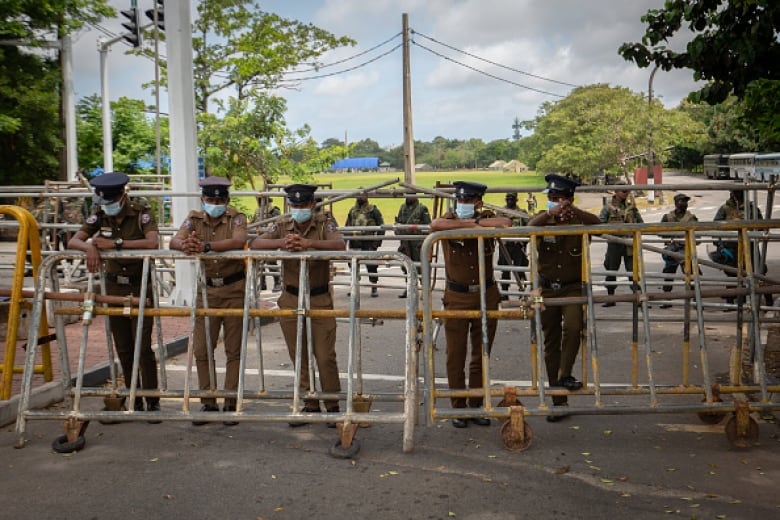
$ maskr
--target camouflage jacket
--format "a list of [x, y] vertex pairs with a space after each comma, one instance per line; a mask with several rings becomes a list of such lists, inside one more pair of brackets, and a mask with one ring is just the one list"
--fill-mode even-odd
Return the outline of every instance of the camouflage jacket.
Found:
[[[363, 206], [355, 205], [350, 210], [345, 225], [347, 227], [379, 226], [384, 225], [383, 216], [377, 207], [372, 204], [364, 204]], [[350, 249], [377, 250], [380, 246], [382, 241], [350, 240], [349, 245]], [[364, 234], [365, 235], [385, 235], [384, 230], [369, 232], [357, 232], [352, 235]]]

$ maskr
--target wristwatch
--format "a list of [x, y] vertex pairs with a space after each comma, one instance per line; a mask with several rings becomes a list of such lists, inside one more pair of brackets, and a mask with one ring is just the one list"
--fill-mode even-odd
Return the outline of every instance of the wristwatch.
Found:
[[204, 253], [207, 253], [211, 251], [211, 246], [210, 242], [205, 242], [204, 245]]
[[123, 243], [123, 239], [121, 238], [117, 238], [114, 242], [116, 251], [120, 251], [122, 249]]

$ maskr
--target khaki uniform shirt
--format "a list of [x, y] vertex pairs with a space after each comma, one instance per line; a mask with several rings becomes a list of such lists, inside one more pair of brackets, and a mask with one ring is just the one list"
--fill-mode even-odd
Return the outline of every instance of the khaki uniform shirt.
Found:
[[[316, 240], [342, 239], [342, 235], [337, 229], [335, 222], [324, 214], [314, 214], [307, 224], [306, 228], [300, 233], [295, 229], [295, 223], [290, 216], [283, 217], [269, 228], [267, 232], [259, 236], [263, 239], [280, 239], [289, 234], [299, 234], [305, 238]], [[330, 270], [329, 261], [309, 262], [309, 279], [310, 289], [329, 286]], [[287, 286], [299, 287], [300, 262], [296, 260], [282, 260], [282, 281]]]
[[[117, 217], [109, 217], [101, 210], [89, 216], [80, 230], [85, 232], [90, 238], [99, 233], [101, 237], [115, 240], [119, 238], [126, 240], [144, 239], [148, 232], [158, 232], [158, 227], [151, 208], [129, 199], [124, 205]], [[143, 270], [143, 260], [118, 260], [113, 259], [105, 261], [105, 272], [117, 275], [136, 277], [140, 277]], [[119, 216], [123, 217], [121, 223], [117, 223]]]
[[[547, 236], [539, 237], [537, 242], [538, 256], [538, 271], [541, 277], [550, 282], [555, 283], [568, 284], [582, 281], [582, 237], [578, 235], [564, 235], [562, 236]], [[579, 218], [575, 217], [564, 225], [579, 225], [584, 224]], [[559, 224], [551, 216], [543, 226], [554, 226]]]
[[[239, 234], [245, 234], [247, 229], [247, 219], [245, 215], [232, 207], [228, 206], [225, 213], [214, 223], [203, 210], [191, 211], [174, 237], [183, 240], [187, 238], [194, 231], [200, 240], [206, 242], [213, 242], [232, 238]], [[215, 259], [209, 259], [205, 257], [203, 261], [206, 278], [225, 278], [245, 270], [245, 264], [243, 260]]]
[[[478, 266], [479, 262], [478, 243], [477, 239], [459, 240], [448, 239], [442, 241], [445, 264], [445, 271], [447, 280], [462, 285], [479, 285], [479, 275]], [[488, 283], [493, 281], [493, 255], [495, 248], [495, 241], [487, 238], [484, 242], [485, 256], [485, 269], [484, 278]], [[491, 218], [495, 216], [493, 212], [485, 210], [474, 214], [474, 217]], [[457, 219], [457, 215], [453, 212], [448, 212], [441, 218], [452, 219]]]

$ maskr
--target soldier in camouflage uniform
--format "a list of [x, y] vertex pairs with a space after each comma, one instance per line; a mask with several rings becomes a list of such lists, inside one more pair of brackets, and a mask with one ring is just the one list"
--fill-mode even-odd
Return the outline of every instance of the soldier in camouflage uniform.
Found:
[[[384, 225], [383, 217], [379, 209], [375, 205], [369, 204], [368, 197], [364, 194], [357, 196], [356, 205], [350, 209], [345, 226], [348, 227], [380, 226]], [[375, 251], [379, 249], [382, 241], [362, 240], [349, 240], [349, 249], [368, 251]], [[371, 292], [371, 297], [378, 297], [378, 291], [376, 285], [378, 282], [378, 265], [369, 263], [365, 265], [369, 275], [369, 281], [373, 284]], [[379, 236], [386, 234], [384, 230], [360, 232], [354, 234], [359, 234]]]
[[[503, 243], [509, 256], [507, 259], [503, 251], [499, 251], [498, 265], [522, 266], [523, 267], [528, 266], [528, 259], [526, 253], [526, 242], [519, 240], [512, 240], [506, 239]], [[518, 197], [516, 193], [510, 192], [505, 197], [505, 208], [517, 212], [521, 211], [517, 204]], [[521, 217], [515, 217], [510, 217], [512, 223], [512, 227], [518, 227], [527, 225], [528, 219]], [[508, 300], [508, 296], [506, 293], [509, 289], [510, 283], [502, 283], [502, 289], [504, 293], [501, 297], [502, 300]], [[501, 273], [501, 279], [507, 281], [513, 278], [514, 274], [508, 270]], [[524, 281], [526, 277], [524, 272], [520, 272], [516, 274], [519, 280]]]
[[[262, 220], [279, 217], [282, 214], [280, 208], [273, 203], [267, 196], [257, 197], [258, 207], [254, 216], [254, 221], [258, 222]], [[272, 266], [275, 268], [268, 270], [274, 273], [270, 275], [274, 281], [273, 292], [280, 292], [281, 288], [280, 274], [278, 268], [278, 263], [275, 261], [266, 261], [265, 266]], [[261, 290], [267, 290], [266, 279], [265, 275], [261, 275]]]
[[[674, 196], [675, 209], [663, 216], [661, 222], [683, 223], [699, 221], [693, 213], [688, 210], [688, 202], [691, 198], [683, 193], [679, 193]], [[664, 267], [662, 272], [669, 274], [675, 273], [680, 266], [684, 268], [684, 264], [676, 258], [666, 255], [662, 255], [664, 262]], [[671, 252], [678, 253], [685, 251], [684, 243], [677, 239], [667, 236], [668, 241], [664, 249]], [[666, 285], [663, 286], [663, 292], [672, 292], [672, 285], [668, 283], [673, 280], [669, 278], [665, 278]], [[660, 308], [670, 308], [671, 304], [662, 304]]]
[[[616, 189], [612, 198], [602, 209], [599, 216], [601, 222], [613, 224], [626, 223], [643, 223], [643, 219], [629, 194], [629, 190]], [[609, 242], [607, 246], [603, 267], [609, 271], [615, 271], [619, 269], [622, 259], [626, 271], [632, 274], [633, 266], [633, 246], [614, 242]], [[617, 280], [615, 275], [608, 275], [605, 279], [609, 296], [616, 292], [616, 286], [611, 284]], [[615, 302], [606, 302], [601, 306], [606, 307], [615, 306]], [[625, 185], [625, 182], [618, 182], [617, 185]]]
[[[717, 211], [714, 217], [713, 221], [731, 221], [763, 219], [760, 209], [751, 202], [746, 206], [744, 200], [744, 190], [731, 190], [729, 198]], [[736, 268], [738, 264], [738, 242], [734, 240], [717, 240], [715, 253], [710, 254], [710, 258], [717, 263]], [[766, 305], [773, 306], [773, 294], [765, 293]], [[737, 277], [736, 273], [725, 271], [726, 276]], [[757, 265], [757, 254], [752, 255], [755, 269]], [[731, 297], [726, 297], [727, 303], [734, 303], [735, 299]], [[764, 265], [764, 274], [766, 273], [766, 265]]]
[[[431, 224], [431, 220], [428, 208], [424, 205], [420, 203], [418, 198], [414, 195], [408, 195], [400, 208], [395, 220], [395, 224], [422, 226]], [[398, 251], [405, 254], [414, 262], [420, 262], [420, 258], [421, 242], [417, 240], [401, 240]], [[423, 232], [415, 229], [405, 229], [399, 234], [410, 235], [423, 234]], [[405, 289], [398, 297], [403, 298], [407, 298], [407, 293]], [[406, 267], [402, 266], [403, 273], [406, 275]], [[417, 271], [419, 276], [420, 271], [418, 266]]]

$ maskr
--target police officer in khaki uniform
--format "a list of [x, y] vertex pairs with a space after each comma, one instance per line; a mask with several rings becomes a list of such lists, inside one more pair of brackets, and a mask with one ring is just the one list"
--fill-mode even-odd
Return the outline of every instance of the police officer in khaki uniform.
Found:
[[[346, 249], [346, 244], [334, 221], [323, 212], [314, 213], [316, 185], [292, 184], [285, 188], [291, 215], [284, 216], [261, 235], [252, 241], [251, 249], [270, 250], [280, 249], [292, 252], [312, 250], [333, 251], [342, 251]], [[323, 392], [334, 393], [341, 390], [336, 355], [336, 318], [311, 318], [313, 354], [317, 364]], [[330, 266], [328, 261], [309, 262], [309, 277], [310, 303], [312, 309], [333, 309], [333, 295], [329, 284], [331, 279]], [[282, 260], [283, 289], [277, 303], [281, 309], [296, 309], [298, 305], [300, 264], [299, 260]], [[297, 318], [280, 318], [280, 323], [291, 360], [295, 362], [297, 335]], [[306, 330], [304, 328], [299, 389], [305, 394], [310, 391], [308, 358]], [[320, 404], [317, 400], [305, 399], [304, 413], [321, 412]], [[338, 400], [328, 400], [324, 402], [327, 413], [339, 412]], [[290, 423], [291, 427], [301, 426], [306, 423]]]
[[[247, 217], [242, 213], [228, 205], [230, 180], [212, 175], [200, 181], [201, 191], [201, 211], [191, 211], [170, 243], [170, 249], [183, 251], [190, 255], [207, 254], [212, 251], [218, 252], [244, 249], [247, 239]], [[238, 389], [242, 327], [242, 318], [210, 316], [208, 320], [210, 345], [206, 343], [206, 317], [196, 317], [194, 333], [194, 350], [200, 390], [213, 390], [210, 373], [214, 370], [213, 355], [222, 326], [226, 360], [225, 389], [234, 391]], [[209, 259], [207, 255], [203, 260], [207, 288], [207, 303], [209, 308], [243, 308], [245, 293], [245, 262], [241, 260]], [[203, 412], [219, 412], [215, 398], [201, 398]], [[235, 412], [237, 402], [232, 398], [225, 398], [223, 412]], [[204, 307], [200, 287], [197, 292], [197, 307]], [[195, 426], [206, 425], [209, 421], [192, 421]], [[237, 425], [236, 421], [224, 421], [225, 426]], [[208, 351], [212, 351], [212, 366], [209, 365]]]
[[[103, 265], [105, 276], [107, 294], [119, 296], [140, 295], [142, 279], [143, 260], [107, 260], [104, 266], [100, 251], [121, 251], [125, 249], [158, 249], [158, 227], [151, 208], [130, 200], [124, 189], [130, 179], [124, 173], [106, 173], [91, 180], [95, 194], [93, 207], [98, 210], [88, 217], [82, 227], [68, 242], [68, 248], [86, 252], [87, 269], [91, 272], [97, 272]], [[130, 388], [138, 317], [109, 316], [109, 322], [112, 336], [120, 362], [126, 386]], [[153, 322], [152, 317], [144, 317], [143, 321], [140, 357], [140, 388], [145, 389], [156, 389], [158, 385], [156, 358], [151, 348], [151, 338]], [[159, 398], [146, 398], [146, 411], [160, 411]], [[136, 398], [133, 410], [144, 411], [144, 404], [142, 398]]]
[[[541, 313], [542, 330], [544, 335], [545, 363], [550, 386], [560, 386], [572, 391], [580, 389], [583, 384], [571, 375], [573, 366], [579, 350], [581, 332], [584, 326], [583, 308], [581, 303], [561, 306], [547, 305]], [[537, 242], [538, 260], [538, 276], [543, 298], [582, 296], [582, 237], [578, 235], [541, 237]], [[599, 217], [574, 206], [574, 193], [578, 182], [559, 175], [551, 174], [545, 177], [548, 186], [545, 192], [548, 198], [547, 210], [536, 215], [528, 222], [529, 226], [586, 225], [600, 224]], [[567, 396], [553, 396], [553, 405], [566, 406]], [[564, 415], [549, 415], [546, 420], [553, 422], [561, 419]]]
[[[601, 223], [619, 224], [626, 223], [643, 223], [643, 219], [629, 194], [629, 190], [617, 189], [610, 201], [602, 207], [599, 217]], [[615, 242], [608, 242], [603, 267], [609, 271], [619, 270], [622, 259], [626, 271], [631, 274], [633, 270], [633, 246]], [[607, 275], [605, 279], [608, 295], [614, 295], [617, 286], [611, 284], [617, 280], [615, 275]], [[605, 302], [602, 307], [614, 307], [616, 302]], [[619, 181], [617, 185], [625, 185], [625, 181]]]
[[[471, 338], [471, 352], [468, 364], [468, 389], [483, 388], [482, 367], [482, 352], [485, 347], [489, 354], [496, 331], [497, 319], [488, 319], [488, 345], [482, 345], [481, 318], [447, 318], [444, 324], [447, 347], [446, 351], [448, 382], [450, 389], [467, 389], [465, 371], [469, 338]], [[480, 275], [478, 267], [478, 241], [474, 239], [464, 240], [442, 240], [445, 265], [446, 282], [443, 302], [445, 310], [480, 310]], [[454, 183], [457, 204], [455, 212], [448, 212], [431, 223], [431, 232], [453, 229], [461, 229], [481, 227], [508, 227], [512, 224], [509, 218], [495, 216], [492, 212], [482, 209], [482, 198], [487, 186], [478, 183], [459, 181]], [[493, 240], [485, 240], [485, 271], [482, 275], [486, 288], [486, 307], [489, 311], [498, 309], [500, 298], [499, 291], [493, 276], [493, 254], [496, 246]], [[451, 398], [453, 408], [482, 407], [482, 398], [466, 398]], [[467, 428], [469, 419], [452, 419], [452, 425], [457, 428]], [[469, 420], [481, 426], [489, 426], [490, 420], [484, 417]]]

